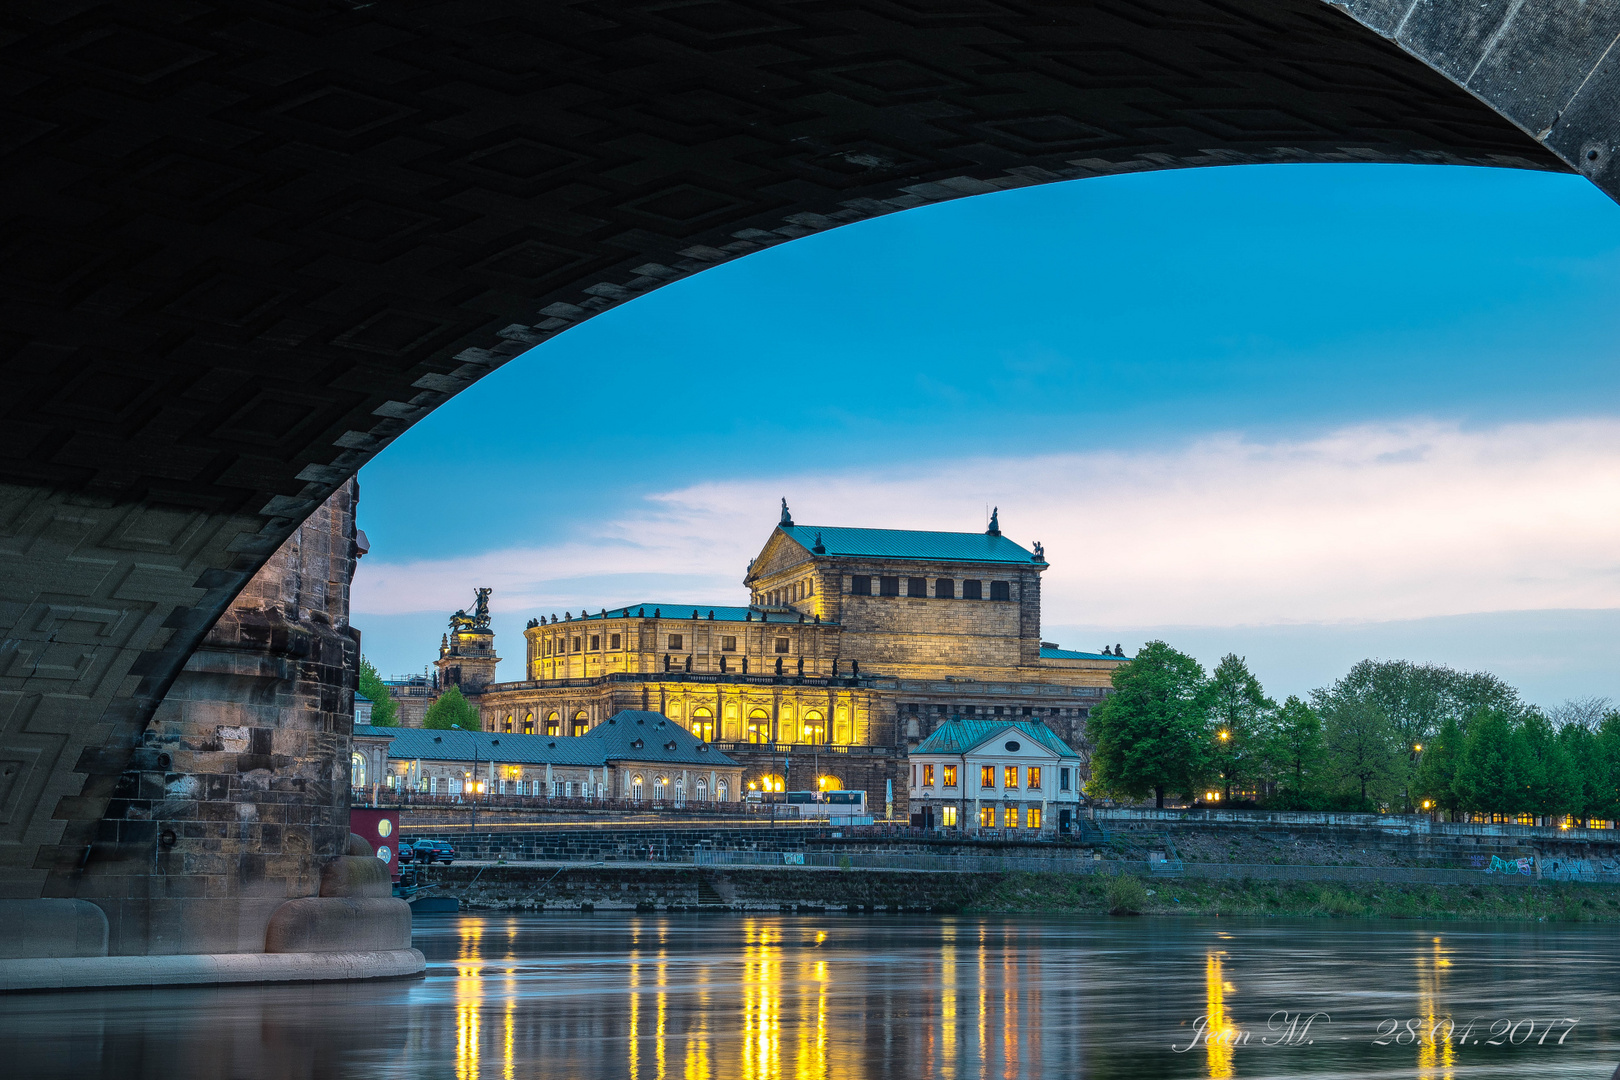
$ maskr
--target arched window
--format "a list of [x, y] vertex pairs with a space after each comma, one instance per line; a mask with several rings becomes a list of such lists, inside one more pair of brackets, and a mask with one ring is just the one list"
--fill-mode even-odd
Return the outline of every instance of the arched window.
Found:
[[584, 735], [589, 729], [589, 724], [588, 713], [584, 710], [579, 710], [574, 716], [570, 734], [576, 736]]
[[656, 802], [662, 802], [666, 799], [668, 790], [668, 781], [666, 777], [659, 776], [654, 778], [653, 787], [653, 800]]
[[831, 775], [823, 775], [818, 780], [818, 789], [822, 791], [833, 791], [844, 790], [841, 779]]
[[535, 734], [535, 719], [532, 711], [526, 714], [523, 724], [523, 733], [530, 735]]
[[362, 788], [366, 785], [366, 769], [364, 759], [360, 753], [354, 751], [351, 755], [351, 787]]
[[695, 782], [695, 789], [694, 793], [695, 801], [701, 803], [708, 800], [708, 789], [706, 780], [700, 777]]
[[512, 714], [508, 714], [505, 718], [504, 723], [504, 732], [508, 733], [512, 733], [514, 729], [514, 717]]
[[676, 778], [673, 785], [674, 800], [677, 805], [682, 805], [684, 802], [685, 792], [684, 779], [680, 778]]
[[729, 801], [729, 786], [726, 780], [722, 779], [717, 782], [716, 789], [716, 801], [721, 802], [725, 802]]
[[826, 743], [826, 724], [820, 712], [812, 710], [806, 713], [803, 724], [804, 734], [803, 741], [811, 744]]
[[559, 714], [555, 711], [548, 714], [545, 723], [545, 734], [548, 736], [556, 736], [560, 734], [560, 721]]
[[750, 712], [746, 729], [747, 741], [751, 743], [764, 743], [772, 741], [771, 736], [770, 723], [768, 714], [763, 709], [755, 709]]
[[712, 742], [715, 737], [715, 725], [713, 715], [709, 709], [701, 707], [693, 710], [692, 716], [691, 731], [698, 739], [704, 742]]
[[643, 798], [643, 778], [639, 773], [631, 776], [630, 785], [630, 797], [632, 800], [639, 801]]

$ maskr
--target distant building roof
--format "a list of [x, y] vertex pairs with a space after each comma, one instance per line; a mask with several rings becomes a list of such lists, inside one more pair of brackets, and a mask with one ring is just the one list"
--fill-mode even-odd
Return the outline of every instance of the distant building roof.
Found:
[[1042, 724], [1034, 721], [999, 719], [967, 719], [956, 717], [945, 722], [912, 751], [912, 755], [925, 754], [961, 754], [968, 753], [1001, 734], [1015, 730], [1064, 758], [1079, 758], [1077, 754], [1054, 733]]
[[1034, 565], [1046, 565], [1030, 551], [1003, 536], [980, 532], [952, 532], [838, 527], [784, 524], [777, 528], [808, 550], [814, 551], [818, 535], [826, 555], [833, 556]]
[[[658, 618], [708, 621], [712, 611], [715, 622], [745, 622], [750, 615], [753, 622], [766, 621], [783, 624], [799, 622], [797, 614], [788, 615], [776, 610], [768, 614], [757, 607], [747, 607], [658, 603], [638, 603], [607, 608], [605, 617], [609, 619], [624, 618], [654, 617], [656, 612]], [[605, 616], [599, 611], [595, 613], [583, 613], [559, 620], [558, 625], [585, 620], [599, 620]], [[539, 626], [553, 625], [543, 619]], [[810, 623], [813, 617], [806, 616], [805, 622]], [[822, 620], [823, 625], [830, 624], [830, 620]]]
[[580, 736], [577, 741], [595, 743], [602, 759], [608, 761], [665, 762], [672, 764], [713, 765], [734, 765], [734, 761], [700, 740], [684, 728], [659, 713], [636, 710], [624, 710]]
[[1103, 653], [1095, 653], [1061, 649], [1053, 647], [1041, 646], [1040, 655], [1042, 659], [1079, 659], [1122, 660], [1125, 658]]
[[582, 738], [418, 728], [355, 725], [353, 734], [357, 737], [390, 738], [389, 757], [400, 759], [472, 761], [494, 761], [498, 763], [602, 766], [604, 762], [595, 746], [581, 746]]
[[734, 766], [736, 762], [659, 713], [627, 709], [579, 736], [548, 736], [511, 733], [355, 725], [355, 737], [390, 740], [388, 756], [400, 760], [494, 761], [498, 764], [542, 764], [600, 767], [612, 762], [625, 761], [647, 764]]

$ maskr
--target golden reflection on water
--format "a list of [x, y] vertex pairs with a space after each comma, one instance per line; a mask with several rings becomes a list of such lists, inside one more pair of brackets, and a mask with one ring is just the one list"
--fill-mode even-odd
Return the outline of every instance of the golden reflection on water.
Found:
[[455, 986], [455, 1017], [456, 1033], [455, 1072], [456, 1080], [478, 1080], [480, 1069], [480, 1013], [484, 990], [481, 953], [483, 926], [480, 920], [468, 920], [459, 939], [456, 964], [457, 976]]
[[1419, 1009], [1425, 1028], [1417, 1042], [1418, 1080], [1453, 1080], [1455, 1066], [1455, 1046], [1451, 1039], [1451, 1030], [1455, 1018], [1442, 1006], [1444, 973], [1451, 965], [1450, 955], [1439, 936], [1431, 940], [1429, 949], [1416, 955]]
[[1235, 1076], [1234, 1067], [1235, 1044], [1240, 1032], [1229, 1015], [1225, 1000], [1232, 987], [1224, 980], [1224, 951], [1208, 950], [1206, 954], [1205, 979], [1205, 1014], [1207, 1018], [1205, 1033], [1206, 1063], [1210, 1080], [1228, 1080]]

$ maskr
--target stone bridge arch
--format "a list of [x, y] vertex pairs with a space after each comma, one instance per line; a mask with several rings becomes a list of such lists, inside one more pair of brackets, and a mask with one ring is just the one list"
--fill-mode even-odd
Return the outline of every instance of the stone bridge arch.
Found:
[[20, 1], [5, 13], [7, 72], [0, 335], [8, 372], [0, 485], [0, 897], [73, 896], [86, 863], [107, 855], [104, 824], [143, 728], [198, 641], [263, 562], [343, 482], [416, 419], [513, 356], [619, 303], [729, 259], [859, 219], [951, 198], [1070, 178], [1235, 163], [1348, 161], [1454, 163], [1579, 172], [1620, 198], [1620, 8], [1577, 0], [855, 0], [838, 3], [707, 0], [534, 5], [516, 0], [242, 0], [174, 6]]

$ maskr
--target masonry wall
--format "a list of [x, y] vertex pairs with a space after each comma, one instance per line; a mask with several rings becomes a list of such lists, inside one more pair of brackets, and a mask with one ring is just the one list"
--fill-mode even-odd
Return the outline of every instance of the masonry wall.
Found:
[[337, 490], [250, 581], [187, 663], [148, 725], [131, 770], [121, 777], [97, 838], [70, 884], [71, 894], [96, 903], [109, 913], [112, 954], [232, 952], [263, 952], [269, 916], [287, 898], [317, 895], [323, 863], [344, 851], [348, 833], [348, 773], [360, 636], [348, 625], [350, 588], [356, 559], [354, 517], [358, 486], [352, 480]]

